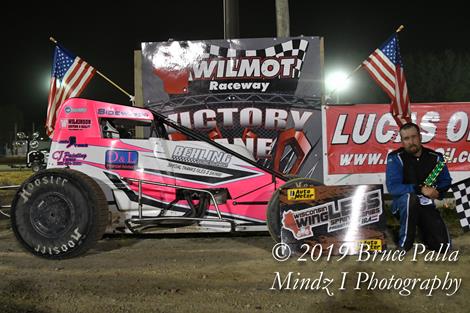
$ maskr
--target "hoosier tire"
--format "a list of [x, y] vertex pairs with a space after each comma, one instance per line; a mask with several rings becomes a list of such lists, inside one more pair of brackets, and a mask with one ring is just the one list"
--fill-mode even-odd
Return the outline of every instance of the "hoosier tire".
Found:
[[268, 204], [267, 211], [267, 222], [268, 230], [271, 236], [275, 242], [281, 242], [281, 230], [280, 205], [279, 201], [280, 189], [292, 188], [301, 187], [303, 184], [307, 184], [315, 186], [323, 185], [323, 184], [313, 179], [305, 178], [294, 178], [288, 181], [274, 192]]
[[13, 199], [11, 210], [12, 229], [17, 239], [25, 249], [37, 256], [49, 259], [62, 259], [74, 257], [81, 255], [94, 246], [104, 233], [107, 223], [108, 211], [106, 199], [101, 189], [93, 179], [83, 173], [68, 169], [50, 169], [36, 173], [23, 183]]

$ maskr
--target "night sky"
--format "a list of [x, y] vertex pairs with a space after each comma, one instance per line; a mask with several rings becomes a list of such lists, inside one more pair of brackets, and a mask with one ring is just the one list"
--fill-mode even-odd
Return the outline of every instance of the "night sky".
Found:
[[[206, 1], [161, 1], [144, 2], [128, 1], [121, 3], [114, 1], [105, 2], [93, 1], [61, 2], [49, 1], [32, 4], [20, 2], [12, 3], [13, 9], [2, 10], [2, 97], [0, 106], [2, 110], [8, 106], [20, 108], [24, 113], [25, 131], [30, 131], [33, 121], [37, 128], [43, 129], [46, 113], [49, 82], [54, 45], [47, 39], [52, 35], [66, 48], [82, 58], [133, 94], [133, 51], [139, 48], [142, 41], [154, 42], [165, 41], [169, 39], [186, 40], [223, 39], [223, 21], [222, 0]], [[325, 45], [325, 73], [337, 68], [351, 71], [395, 31], [401, 23], [406, 27], [400, 34], [401, 53], [405, 55], [419, 52], [452, 50], [456, 52], [467, 52], [470, 47], [470, 20], [464, 4], [456, 5], [446, 2], [429, 5], [429, 2], [390, 3], [386, 5], [375, 2], [352, 2], [341, 4], [335, 1], [296, 1], [290, 0], [291, 36], [323, 36]], [[274, 0], [268, 1], [240, 0], [240, 38], [276, 37]], [[111, 102], [127, 104], [129, 99], [99, 77], [95, 76], [85, 90], [82, 97]], [[354, 77], [356, 90], [374, 90], [374, 93], [356, 94], [350, 98], [363, 103], [388, 101], [380, 90], [363, 70]]]

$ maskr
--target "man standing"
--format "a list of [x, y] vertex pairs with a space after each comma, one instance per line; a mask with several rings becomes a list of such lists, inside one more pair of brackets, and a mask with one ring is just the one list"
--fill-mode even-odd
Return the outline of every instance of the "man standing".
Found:
[[428, 148], [422, 146], [419, 127], [413, 123], [406, 123], [400, 129], [402, 147], [390, 153], [387, 160], [386, 177], [386, 184], [388, 191], [393, 196], [392, 209], [392, 214], [399, 214], [400, 221], [399, 242], [400, 249], [409, 250], [415, 241], [416, 227], [421, 230], [423, 242], [429, 249], [438, 250], [441, 244], [446, 245], [451, 243], [447, 228], [434, 203], [434, 199], [441, 199], [450, 186], [451, 178], [448, 169], [445, 165], [432, 186], [423, 185], [425, 180], [439, 162], [443, 162], [443, 155]]

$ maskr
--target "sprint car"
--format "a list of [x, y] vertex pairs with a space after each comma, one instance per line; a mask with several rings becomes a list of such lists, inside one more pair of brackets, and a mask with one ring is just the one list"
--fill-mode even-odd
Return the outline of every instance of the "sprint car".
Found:
[[[56, 116], [55, 128], [46, 169], [35, 174], [22, 184], [13, 200], [11, 209], [12, 229], [21, 245], [36, 256], [52, 259], [70, 258], [83, 254], [89, 249], [106, 233], [174, 232], [195, 231], [219, 232], [224, 231], [256, 231], [269, 229], [276, 241], [280, 239], [279, 207], [276, 203], [279, 199], [275, 194], [278, 189], [288, 181], [288, 177], [257, 164], [248, 150], [243, 146], [219, 144], [167, 118], [156, 111], [78, 98], [72, 98], [63, 103]], [[185, 136], [183, 141], [169, 135], [169, 129]], [[300, 179], [295, 185], [318, 183], [308, 179]], [[271, 216], [267, 225], [267, 215]]]

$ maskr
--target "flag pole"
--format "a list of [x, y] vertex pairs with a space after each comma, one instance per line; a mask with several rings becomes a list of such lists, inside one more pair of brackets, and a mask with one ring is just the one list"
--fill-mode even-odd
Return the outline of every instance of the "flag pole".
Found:
[[398, 29], [397, 28], [396, 33], [398, 33], [402, 30], [404, 29], [404, 25], [400, 25]]
[[[363, 67], [363, 63], [359, 64], [345, 79], [345, 81], [346, 81], [351, 78], [351, 76], [355, 74], [357, 71]], [[331, 91], [327, 96], [327, 97], [331, 98], [332, 95], [337, 91], [338, 87], [337, 87]], [[400, 25], [396, 30], [395, 32], [398, 33], [404, 29], [404, 25]]]
[[[123, 93], [129, 97], [131, 102], [134, 103], [134, 101], [135, 97], [127, 92], [125, 90], [115, 83], [105, 75], [99, 71], [97, 70], [96, 69], [96, 73], [115, 87]], [[49, 40], [55, 44], [58, 44], [57, 40], [51, 36], [50, 38], [49, 36]]]

